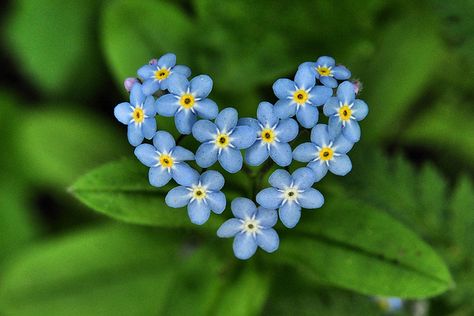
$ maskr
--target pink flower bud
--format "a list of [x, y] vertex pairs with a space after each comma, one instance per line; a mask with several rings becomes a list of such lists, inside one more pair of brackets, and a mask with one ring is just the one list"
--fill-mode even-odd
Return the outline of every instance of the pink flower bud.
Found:
[[355, 93], [356, 95], [360, 93], [359, 92], [363, 89], [363, 85], [361, 81], [357, 79], [353, 81], [352, 82], [352, 83], [354, 87]]
[[130, 92], [134, 84], [138, 82], [137, 78], [131, 77], [124, 79], [124, 87], [128, 93], [129, 92]]
[[152, 65], [153, 66], [157, 64], [158, 60], [155, 58], [154, 58], [149, 61], [149, 65]]

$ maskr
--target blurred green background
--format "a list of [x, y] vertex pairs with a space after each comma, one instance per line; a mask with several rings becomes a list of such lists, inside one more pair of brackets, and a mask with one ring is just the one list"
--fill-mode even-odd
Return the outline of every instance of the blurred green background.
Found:
[[[22, 0], [2, 2], [0, 6], [1, 27], [0, 128], [1, 132], [0, 213], [0, 315], [382, 315], [388, 312], [372, 300], [376, 295], [405, 296], [405, 306], [397, 315], [474, 315], [474, 123], [474, 1], [344, 0], [333, 1], [165, 0], [64, 1], [54, 0]], [[297, 257], [290, 240], [277, 254], [260, 254], [249, 262], [238, 262], [231, 254], [231, 243], [205, 233], [204, 229], [176, 228], [182, 224], [159, 218], [163, 203], [159, 192], [139, 204], [113, 201], [120, 194], [146, 194], [146, 171], [135, 162], [123, 161], [100, 170], [134, 170], [141, 186], [127, 187], [125, 178], [114, 171], [101, 179], [110, 186], [100, 187], [96, 178], [79, 178], [100, 165], [134, 155], [126, 139], [126, 129], [113, 118], [113, 107], [127, 98], [122, 82], [150, 59], [174, 51], [180, 64], [190, 65], [194, 74], [207, 73], [215, 80], [211, 96], [221, 107], [238, 107], [241, 116], [253, 116], [260, 100], [275, 101], [271, 87], [276, 78], [293, 76], [298, 64], [329, 54], [348, 67], [365, 86], [359, 96], [369, 104], [370, 114], [362, 124], [362, 140], [350, 154], [354, 169], [347, 178], [329, 177], [322, 193], [343, 192], [340, 203], [329, 196], [321, 213], [307, 214], [301, 221], [308, 221], [314, 215], [317, 233], [324, 236], [314, 248], [301, 248], [316, 257]], [[353, 262], [329, 237], [338, 240], [360, 231], [350, 231], [346, 222], [365, 210], [381, 220], [371, 223], [361, 220], [358, 227], [370, 237], [361, 240], [361, 248], [370, 243], [379, 261], [387, 259], [383, 251], [390, 248], [399, 231], [411, 230], [433, 248], [443, 261], [428, 256], [419, 262], [407, 261], [414, 270], [426, 271], [437, 288], [428, 293], [428, 283], [404, 273], [390, 275], [369, 266], [347, 271]], [[159, 215], [154, 221], [122, 214], [135, 209]], [[91, 208], [131, 224], [125, 224], [95, 212]], [[441, 265], [445, 261], [454, 282]], [[332, 226], [332, 212], [340, 225]], [[179, 212], [182, 221], [187, 220], [185, 212]], [[291, 240], [292, 231], [281, 237]], [[398, 256], [390, 264], [399, 265]]]

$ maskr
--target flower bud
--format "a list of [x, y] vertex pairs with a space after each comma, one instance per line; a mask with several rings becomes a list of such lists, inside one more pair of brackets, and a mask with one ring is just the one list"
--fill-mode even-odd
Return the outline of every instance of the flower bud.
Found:
[[138, 79], [133, 77], [129, 77], [124, 80], [124, 87], [128, 93], [129, 92], [130, 92], [134, 84], [138, 82]]

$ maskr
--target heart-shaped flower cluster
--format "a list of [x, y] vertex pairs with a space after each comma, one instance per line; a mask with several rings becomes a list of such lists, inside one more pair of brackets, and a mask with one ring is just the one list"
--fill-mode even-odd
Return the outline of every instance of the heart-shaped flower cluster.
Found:
[[[293, 79], [278, 79], [273, 86], [273, 91], [278, 99], [274, 106], [268, 102], [261, 102], [256, 109], [256, 118], [239, 118], [237, 109], [227, 108], [219, 111], [217, 104], [208, 97], [213, 87], [213, 80], [208, 75], [199, 75], [189, 80], [192, 71], [186, 66], [176, 64], [176, 55], [168, 53], [158, 59], [154, 59], [137, 71], [138, 78], [127, 78], [123, 84], [130, 93], [130, 102], [118, 103], [114, 112], [116, 118], [128, 127], [128, 140], [135, 148], [135, 156], [149, 168], [149, 181], [152, 186], [163, 187], [172, 179], [179, 185], [168, 192], [164, 201], [169, 207], [178, 208], [186, 207], [192, 224], [203, 225], [212, 213], [221, 214], [226, 210], [227, 200], [222, 190], [226, 182], [232, 182], [232, 175], [240, 171], [245, 172], [257, 183], [273, 165], [280, 166], [269, 177], [270, 187], [263, 189], [256, 185], [255, 201], [245, 197], [237, 197], [230, 203], [233, 217], [224, 222], [217, 232], [218, 237], [234, 237], [233, 249], [236, 256], [241, 259], [249, 259], [259, 247], [268, 252], [274, 252], [279, 247], [279, 237], [273, 226], [279, 221], [288, 228], [294, 228], [300, 220], [302, 209], [317, 209], [324, 204], [324, 196], [312, 186], [329, 172], [339, 176], [345, 175], [353, 168], [347, 154], [360, 138], [360, 128], [358, 122], [366, 117], [368, 110], [367, 104], [356, 97], [360, 90], [360, 83], [349, 81], [351, 74], [347, 68], [336, 64], [333, 58], [325, 56], [318, 58], [316, 62], [306, 62], [300, 65]], [[177, 142], [168, 131], [158, 130], [156, 116], [173, 117], [177, 131], [181, 134]], [[200, 144], [195, 153], [179, 145], [185, 135], [192, 135]], [[293, 160], [308, 164], [290, 174], [288, 170]], [[217, 170], [207, 170], [218, 163], [229, 174], [225, 177]], [[328, 124], [318, 123], [321, 105], [323, 114], [328, 118]], [[244, 165], [255, 167], [265, 164], [256, 173]], [[303, 140], [305, 132], [310, 136], [308, 143]], [[298, 143], [297, 147], [292, 148], [293, 143]]]

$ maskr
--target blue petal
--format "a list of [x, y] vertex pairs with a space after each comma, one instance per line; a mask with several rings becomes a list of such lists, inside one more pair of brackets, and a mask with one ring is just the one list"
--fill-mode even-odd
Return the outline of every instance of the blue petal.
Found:
[[275, 115], [272, 104], [268, 102], [261, 102], [258, 107], [257, 110], [257, 117], [259, 121], [263, 126], [267, 126], [272, 127], [276, 124], [278, 123], [278, 117]]
[[154, 106], [155, 100], [153, 96], [148, 96], [145, 101], [143, 105], [144, 114], [148, 116], [155, 116], [156, 112]]
[[333, 95], [333, 91], [332, 89], [325, 86], [318, 85], [313, 88], [310, 92], [309, 99], [313, 105], [318, 106], [325, 104], [328, 100]]
[[285, 203], [279, 210], [279, 216], [281, 221], [284, 226], [288, 228], [292, 228], [296, 226], [296, 225], [299, 221], [301, 216], [301, 207], [295, 203], [291, 202], [289, 203]]
[[260, 130], [260, 128], [258, 120], [253, 118], [241, 118], [240, 120], [239, 118], [237, 125], [240, 126], [248, 126], [254, 129], [255, 134], [258, 134]]
[[217, 236], [221, 237], [222, 238], [228, 238], [233, 237], [242, 230], [242, 224], [240, 220], [235, 218], [231, 218], [223, 223], [220, 227], [217, 232]]
[[182, 134], [186, 135], [191, 134], [192, 128], [197, 119], [196, 115], [191, 111], [189, 110], [181, 110], [183, 111], [178, 111], [175, 116], [175, 125], [178, 131]]
[[269, 188], [264, 189], [257, 194], [256, 199], [257, 203], [266, 208], [271, 209], [275, 209], [281, 206], [283, 199], [282, 194], [283, 193], [272, 187], [271, 187]]
[[208, 98], [207, 98], [195, 102], [194, 107], [194, 108], [200, 117], [208, 120], [216, 118], [218, 114], [218, 107], [216, 103], [212, 100]]
[[273, 85], [273, 90], [276, 96], [280, 99], [287, 99], [296, 90], [295, 83], [289, 79], [283, 78], [282, 79], [278, 79]]
[[335, 65], [335, 61], [334, 58], [327, 56], [322, 56], [318, 58], [316, 62], [316, 68], [318, 65], [322, 66], [331, 67]]
[[185, 76], [186, 78], [190, 76], [191, 74], [191, 70], [188, 66], [182, 65], [178, 65], [174, 66], [172, 71], [175, 73], [177, 73]]
[[350, 119], [345, 125], [342, 130], [343, 135], [350, 141], [353, 142], [358, 142], [360, 139], [361, 132], [360, 127], [357, 121]]
[[308, 162], [316, 158], [318, 154], [317, 148], [316, 147], [313, 143], [309, 142], [298, 145], [294, 150], [293, 153], [293, 159], [300, 162]]
[[205, 186], [208, 190], [217, 191], [221, 190], [225, 183], [224, 176], [223, 178], [222, 174], [217, 171], [212, 170], [208, 170], [201, 174], [200, 179], [201, 185]]
[[256, 237], [257, 245], [265, 251], [269, 253], [271, 253], [277, 250], [279, 246], [279, 239], [278, 235], [274, 229], [270, 228], [271, 229], [262, 229], [259, 234], [256, 235]]
[[162, 116], [169, 117], [171, 117], [175, 115], [180, 105], [179, 104], [179, 100], [175, 95], [171, 94], [165, 94], [157, 99], [155, 103], [155, 109], [158, 114]]
[[366, 103], [362, 100], [358, 99], [356, 99], [352, 108], [352, 114], [355, 118], [358, 122], [359, 121], [363, 119], [367, 116], [368, 112], [368, 107]]
[[207, 75], [200, 75], [193, 78], [190, 83], [190, 92], [194, 94], [195, 97], [200, 99], [205, 98], [208, 96], [211, 91], [213, 86], [213, 82], [211, 78]]
[[275, 114], [281, 119], [284, 119], [289, 118], [295, 115], [297, 107], [295, 103], [288, 99], [282, 99], [278, 101], [277, 101], [274, 107]]
[[308, 90], [309, 89], [315, 86], [315, 75], [313, 70], [308, 66], [303, 66], [298, 69], [295, 75], [295, 80], [296, 86], [300, 89]]
[[143, 123], [142, 126], [142, 130], [144, 137], [148, 139], [152, 139], [154, 137], [156, 130], [157, 127], [155, 118], [153, 117], [149, 118], [146, 118]]
[[203, 168], [207, 168], [211, 166], [217, 161], [218, 157], [218, 150], [216, 146], [214, 144], [210, 143], [206, 143], [200, 145], [196, 152], [195, 157], [196, 162], [199, 166]]
[[201, 200], [195, 200], [188, 204], [188, 214], [190, 219], [193, 224], [200, 225], [204, 224], [209, 219], [210, 215], [210, 209], [208, 204]]
[[274, 226], [277, 223], [278, 219], [278, 215], [276, 210], [259, 207], [257, 211], [256, 218], [259, 222], [259, 225], [265, 228], [269, 228]]
[[231, 210], [235, 217], [245, 220], [245, 219], [250, 218], [257, 212], [257, 208], [254, 202], [247, 198], [239, 197], [234, 199], [231, 203]]
[[341, 80], [345, 80], [350, 78], [351, 74], [351, 73], [346, 67], [342, 66], [337, 66], [332, 69], [332, 73], [336, 79]]
[[298, 69], [306, 67], [308, 67], [313, 70], [315, 71], [313, 71], [316, 75], [315, 68], [316, 63], [314, 62], [305, 62], [301, 64], [298, 67]]
[[320, 161], [316, 161], [314, 162], [310, 162], [308, 165], [309, 168], [312, 169], [315, 177], [315, 182], [317, 182], [321, 180], [327, 173], [328, 169], [328, 167], [325, 162]]
[[237, 148], [238, 149], [244, 149], [248, 148], [254, 144], [256, 140], [256, 135], [254, 129], [248, 126], [236, 126], [231, 135], [231, 141], [230, 139], [231, 144]]
[[303, 127], [307, 128], [311, 128], [316, 125], [318, 121], [319, 115], [318, 109], [314, 106], [310, 105], [305, 105], [300, 107], [297, 111], [296, 116], [298, 121]]
[[142, 66], [139, 70], [138, 68], [137, 75], [140, 77], [145, 80], [151, 78], [153, 78], [154, 74], [155, 70], [156, 72], [156, 67], [152, 66], [147, 64], [147, 65]]
[[324, 86], [331, 88], [335, 88], [339, 85], [338, 84], [337, 80], [332, 77], [328, 76], [321, 76], [319, 79]]
[[144, 81], [142, 88], [144, 94], [149, 96], [153, 94], [160, 89], [160, 82], [156, 80], [152, 79], [147, 79], [149, 80]]
[[315, 180], [315, 177], [312, 170], [311, 169], [306, 167], [301, 167], [303, 168], [299, 168], [292, 173], [292, 177], [294, 185], [299, 189], [306, 189], [310, 187], [314, 184]]
[[339, 117], [334, 115], [330, 117], [329, 118], [328, 127], [329, 137], [333, 139], [340, 135], [342, 131], [342, 123]]
[[344, 154], [351, 150], [354, 144], [354, 143], [348, 140], [342, 135], [338, 136], [340, 137], [337, 137], [335, 141], [334, 140], [333, 148], [335, 152]]
[[233, 244], [233, 248], [235, 256], [240, 259], [244, 260], [248, 259], [255, 253], [257, 248], [257, 244], [255, 238], [250, 234], [242, 233], [238, 233], [235, 237]]
[[339, 109], [339, 100], [336, 98], [338, 97], [332, 97], [328, 99], [324, 105], [323, 110], [324, 114], [329, 117], [337, 113]]
[[289, 172], [283, 169], [276, 169], [270, 176], [268, 182], [274, 187], [282, 190], [287, 188], [291, 185], [292, 181], [292, 180], [291, 176]]
[[189, 150], [180, 146], [175, 146], [177, 147], [174, 147], [172, 155], [175, 160], [180, 161], [185, 161], [194, 160], [194, 153]]
[[199, 173], [195, 170], [190, 167], [187, 163], [181, 162], [179, 163], [175, 163], [172, 168], [171, 171], [172, 176], [176, 183], [183, 186], [190, 186], [193, 184], [197, 183], [197, 182], [199, 178]]
[[220, 132], [230, 132], [236, 127], [238, 119], [238, 112], [233, 108], [225, 108], [218, 114], [215, 120], [215, 125], [219, 128]]
[[159, 58], [157, 62], [157, 66], [160, 68], [170, 68], [176, 65], [176, 58], [175, 54], [169, 53], [167, 53]]
[[151, 185], [157, 187], [161, 187], [165, 185], [169, 182], [171, 178], [171, 174], [168, 172], [166, 168], [158, 167], [151, 167], [149, 171], [149, 181]]
[[284, 143], [290, 142], [295, 139], [298, 134], [299, 130], [299, 129], [298, 125], [296, 121], [292, 119], [282, 119], [284, 120], [280, 120], [280, 121], [275, 129], [276, 134], [278, 138], [278, 141]]
[[141, 127], [141, 126], [138, 125], [133, 123], [128, 125], [127, 135], [129, 143], [133, 146], [137, 146], [141, 144], [142, 143], [144, 138]]
[[322, 194], [317, 190], [313, 188], [310, 188], [300, 193], [298, 197], [298, 202], [300, 203], [301, 207], [307, 209], [311, 209], [320, 208], [324, 203], [324, 198]]
[[142, 89], [142, 85], [139, 83], [135, 83], [132, 88], [130, 95], [130, 102], [133, 106], [140, 105], [144, 103], [146, 97], [143, 92]]
[[318, 124], [311, 130], [311, 134], [310, 138], [313, 143], [321, 147], [323, 147], [328, 146], [331, 140], [329, 136], [328, 127], [326, 124]]
[[213, 123], [208, 120], [198, 120], [193, 126], [192, 131], [193, 137], [201, 143], [213, 140], [216, 138], [217, 134], [217, 126]]
[[355, 91], [354, 87], [352, 83], [348, 81], [344, 81], [344, 82], [340, 84], [337, 90], [337, 95], [338, 99], [344, 103], [350, 104], [354, 101], [355, 97]]
[[165, 131], [157, 131], [153, 139], [153, 143], [157, 150], [161, 153], [169, 153], [176, 145], [175, 141], [172, 135], [169, 133]]
[[208, 193], [206, 199], [209, 206], [212, 211], [217, 214], [221, 214], [225, 209], [226, 205], [226, 198], [224, 193], [220, 191], [216, 192], [214, 192]]
[[272, 146], [270, 148], [270, 156], [275, 163], [280, 166], [283, 167], [290, 165], [292, 160], [292, 152], [291, 147], [288, 143], [284, 143], [274, 142]]
[[119, 104], [114, 108], [114, 115], [117, 119], [117, 120], [123, 124], [128, 125], [132, 119], [132, 115], [133, 111], [129, 102], [124, 102]]
[[258, 166], [260, 165], [268, 158], [269, 154], [267, 146], [261, 141], [257, 141], [256, 143], [246, 150], [245, 155], [245, 162], [251, 166]]
[[165, 198], [165, 203], [170, 207], [175, 208], [179, 208], [183, 207], [187, 205], [191, 199], [192, 195], [190, 191], [186, 187], [182, 186], [178, 186], [170, 190], [167, 194]]
[[152, 167], [156, 166], [158, 161], [157, 160], [158, 155], [155, 147], [149, 144], [141, 144], [135, 148], [134, 153], [135, 155], [141, 163], [148, 167]]
[[329, 163], [329, 169], [332, 173], [337, 175], [342, 176], [346, 175], [352, 168], [352, 164], [350, 159], [346, 154], [342, 154], [342, 155], [334, 157], [333, 158]]
[[218, 157], [219, 162], [222, 167], [228, 172], [231, 173], [235, 173], [241, 170], [243, 163], [243, 159], [240, 151], [236, 149], [227, 147], [226, 149], [222, 150], [222, 151]]
[[180, 96], [185, 93], [187, 93], [189, 86], [189, 81], [183, 76], [170, 76], [167, 81], [167, 89], [168, 89], [170, 93]]

